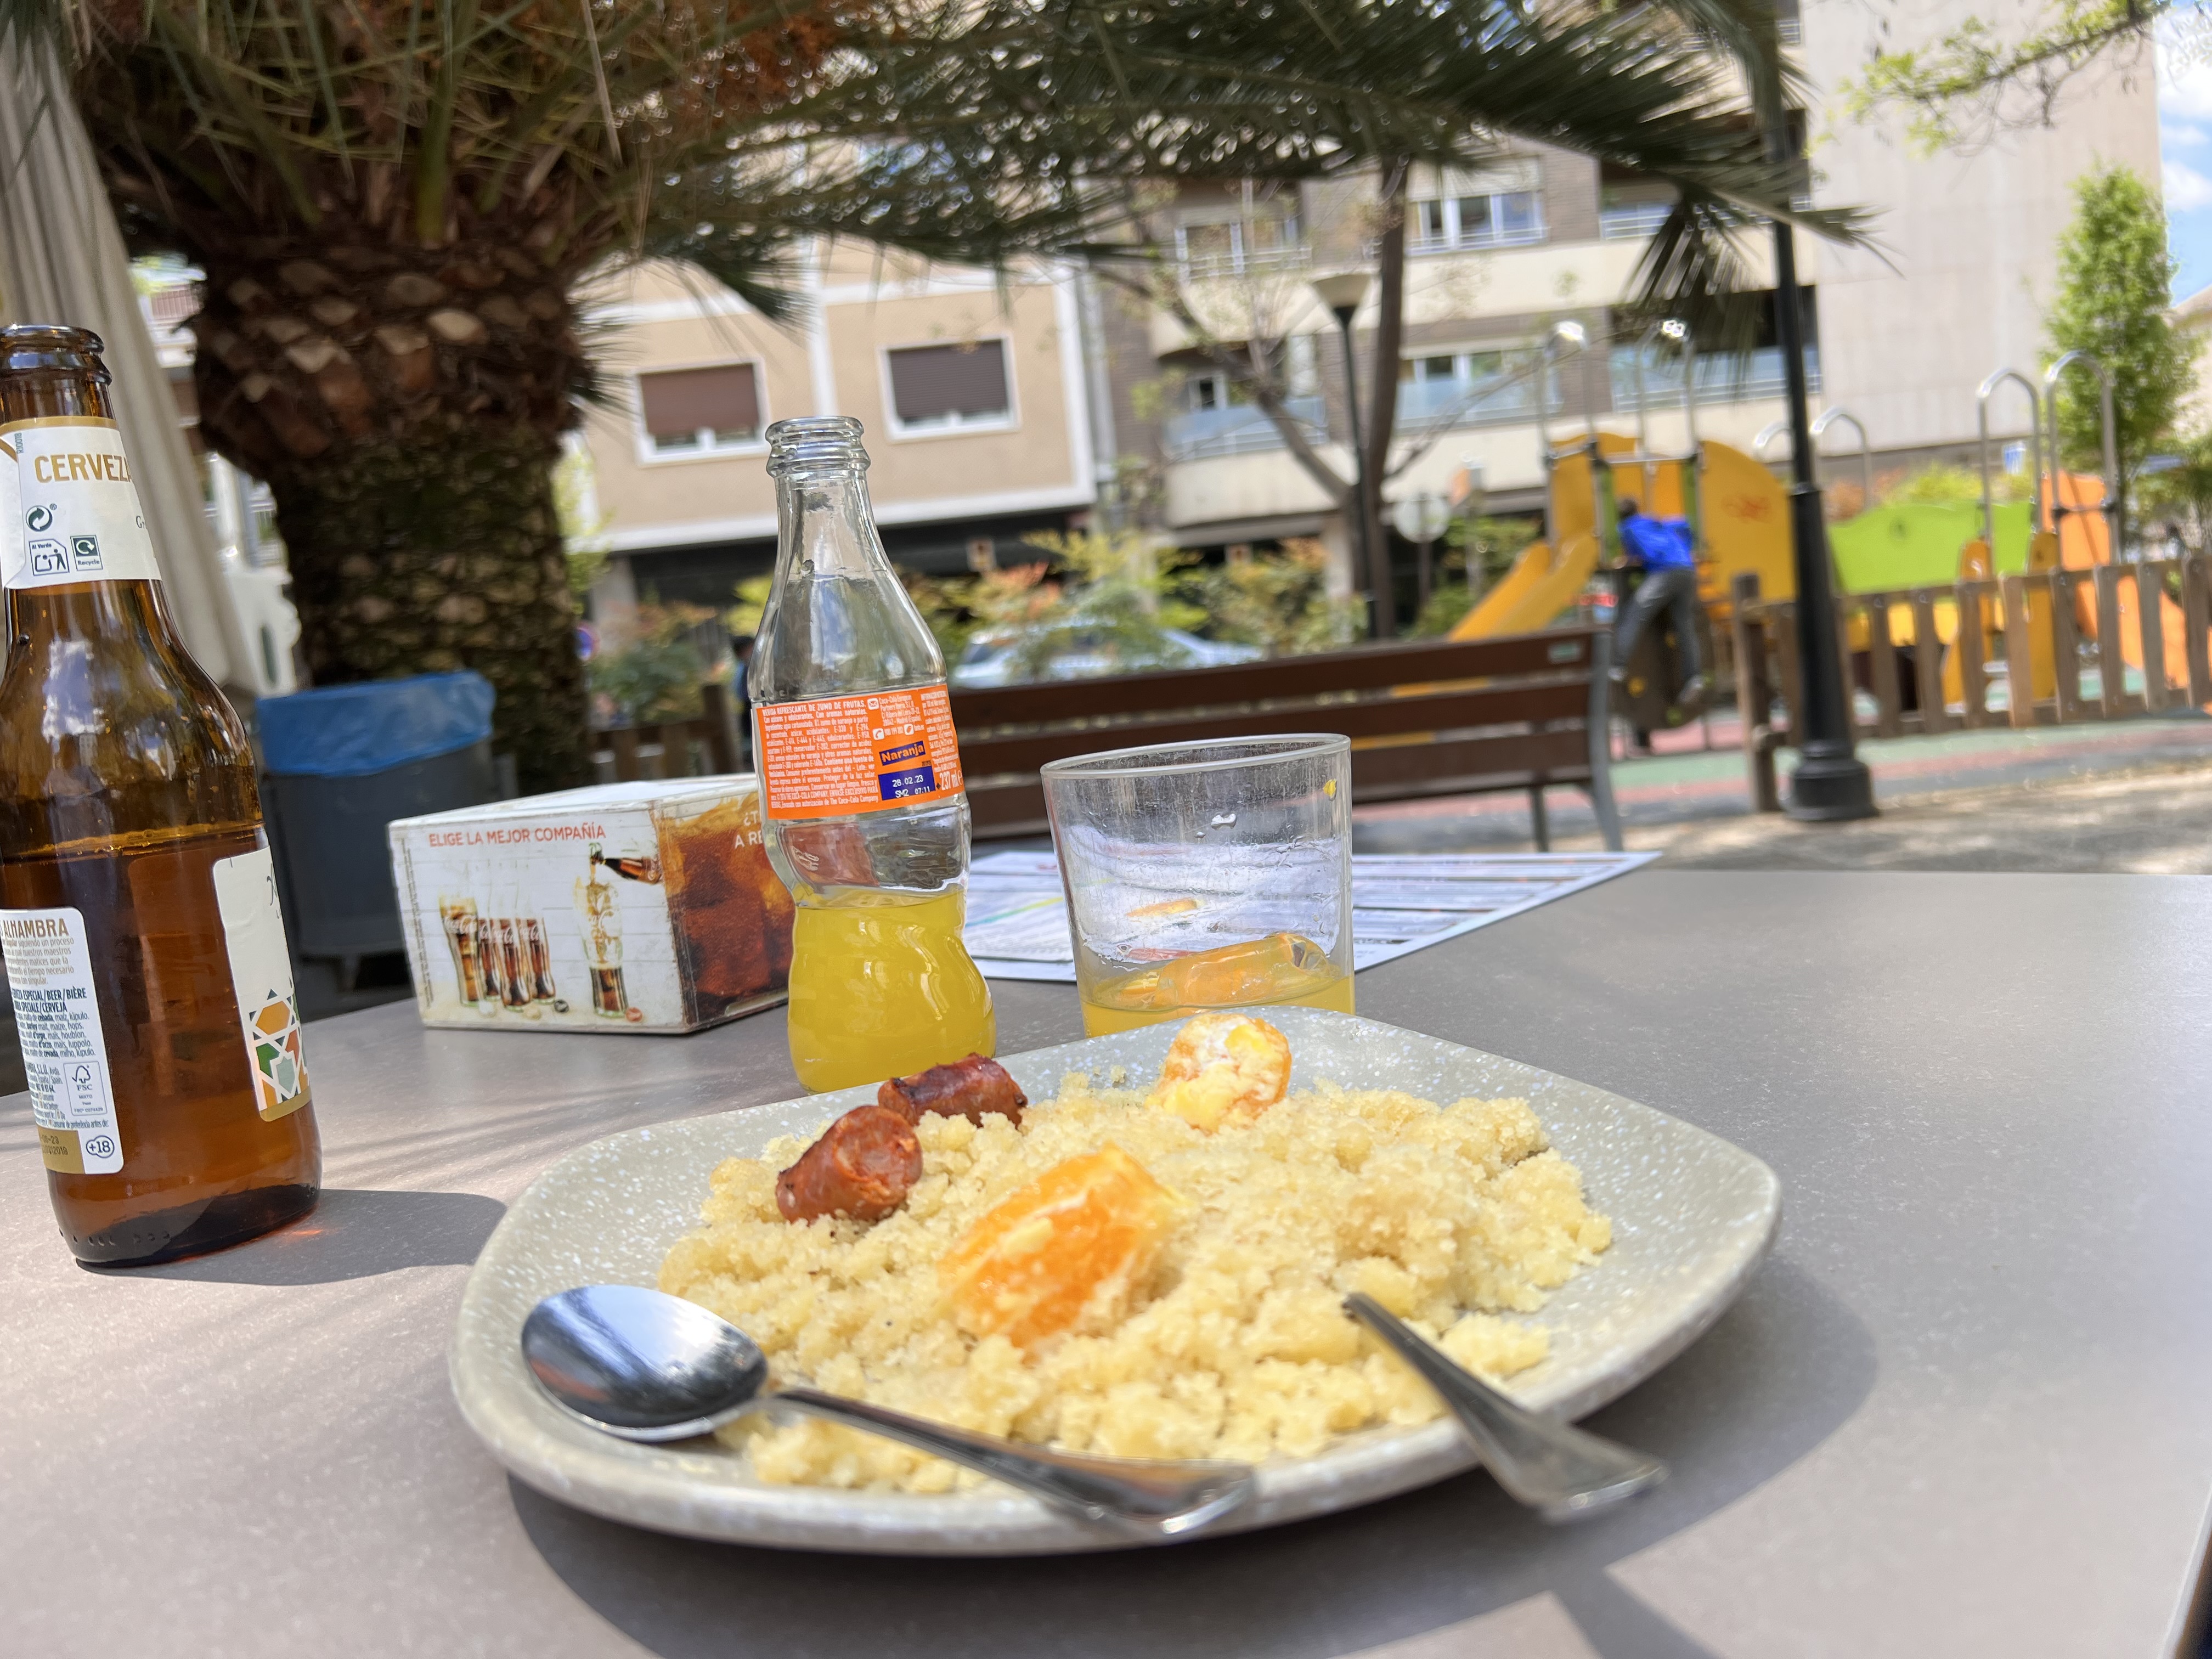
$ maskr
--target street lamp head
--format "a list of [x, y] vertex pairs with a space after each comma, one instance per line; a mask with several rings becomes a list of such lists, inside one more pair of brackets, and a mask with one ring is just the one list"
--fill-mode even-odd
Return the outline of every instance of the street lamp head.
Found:
[[1680, 319], [1667, 319], [1660, 325], [1660, 333], [1666, 338], [1679, 343], [1687, 338], [1689, 330], [1686, 324]]
[[1547, 349], [1583, 350], [1587, 345], [1587, 333], [1583, 325], [1577, 321], [1565, 320], [1554, 325], [1546, 343]]
[[1371, 281], [1370, 273], [1361, 270], [1347, 270], [1316, 279], [1312, 284], [1313, 290], [1342, 326], [1349, 328], [1350, 321], [1364, 300]]

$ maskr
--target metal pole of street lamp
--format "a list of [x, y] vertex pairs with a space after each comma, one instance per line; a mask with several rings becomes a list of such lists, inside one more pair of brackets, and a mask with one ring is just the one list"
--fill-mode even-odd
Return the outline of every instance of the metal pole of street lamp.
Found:
[[1362, 432], [1352, 324], [1370, 281], [1367, 272], [1341, 272], [1314, 282], [1313, 288], [1339, 325], [1343, 351], [1350, 437], [1353, 464], [1353, 537], [1360, 567], [1370, 589], [1369, 635], [1380, 639], [1395, 631], [1395, 612], [1387, 568], [1378, 572], [1368, 516], [1369, 492], [1365, 451]]
[[[1785, 808], [1790, 817], [1804, 821], [1839, 821], [1876, 816], [1869, 769], [1855, 753], [1855, 715], [1845, 681], [1832, 581], [1831, 562], [1810, 427], [1800, 288], [1796, 271], [1793, 232], [1787, 221], [1773, 220], [1778, 332], [1784, 361], [1793, 453], [1790, 513], [1796, 595], [1796, 620], [1802, 684], [1800, 708], [1804, 730], [1796, 735], [1802, 759], [1790, 778]], [[1796, 160], [1796, 146], [1778, 132], [1774, 148], [1778, 159]], [[1743, 710], [1744, 720], [1755, 719], [1755, 711]]]

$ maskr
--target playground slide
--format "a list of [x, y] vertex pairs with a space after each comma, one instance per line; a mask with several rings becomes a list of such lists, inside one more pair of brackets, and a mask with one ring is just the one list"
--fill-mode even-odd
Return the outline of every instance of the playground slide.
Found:
[[1596, 572], [1601, 545], [1595, 536], [1585, 532], [1568, 537], [1556, 560], [1546, 542], [1532, 544], [1498, 584], [1451, 629], [1450, 639], [1467, 640], [1539, 630], [1547, 627], [1573, 604]]
[[1460, 640], [1490, 636], [1506, 631], [1502, 620], [1515, 612], [1534, 586], [1541, 580], [1552, 561], [1549, 544], [1540, 540], [1527, 547], [1510, 568], [1454, 627], [1449, 637]]
[[[1600, 509], [1585, 453], [1571, 453], [1556, 457], [1550, 474], [1551, 516], [1562, 552], [1556, 558], [1547, 543], [1536, 543], [1451, 631], [1455, 640], [1485, 637], [1546, 628], [1571, 605], [1596, 571], [1601, 554], [1596, 521]], [[1700, 570], [1702, 594], [1708, 605], [1726, 606], [1734, 575], [1747, 569], [1759, 575], [1764, 597], [1785, 599], [1794, 592], [1785, 491], [1764, 465], [1729, 445], [1709, 440], [1703, 445], [1702, 518], [1705, 537]], [[1612, 495], [1616, 500], [1632, 495], [1656, 514], [1679, 514], [1684, 511], [1685, 479], [1679, 460], [1655, 462], [1650, 468], [1614, 459], [1633, 454], [1633, 440], [1609, 431], [1598, 434], [1600, 449], [1612, 462]]]

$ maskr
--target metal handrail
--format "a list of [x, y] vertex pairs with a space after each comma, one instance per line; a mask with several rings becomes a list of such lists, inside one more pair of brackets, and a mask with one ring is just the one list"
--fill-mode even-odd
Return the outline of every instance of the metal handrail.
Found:
[[[1547, 539], [1555, 559], [1560, 556], [1559, 539], [1549, 482], [1551, 471], [1560, 454], [1554, 450], [1549, 430], [1551, 375], [1563, 343], [1578, 356], [1587, 349], [1588, 337], [1582, 325], [1570, 320], [1555, 323], [1546, 337], [1540, 350], [1539, 393], [1537, 402], [1537, 434], [1547, 482], [1545, 508]], [[1589, 456], [1595, 492], [1600, 452], [1595, 412], [1585, 396], [1586, 436], [1580, 448]], [[1596, 527], [1601, 550], [1604, 546], [1606, 527], [1601, 524]]]
[[1820, 457], [1819, 442], [1827, 428], [1837, 422], [1847, 422], [1857, 435], [1863, 494], [1863, 511], [1874, 506], [1873, 468], [1869, 435], [1862, 422], [1844, 407], [1838, 405], [1826, 410], [1811, 423], [1809, 430], [1814, 447], [1816, 464]]
[[[2111, 375], [2097, 356], [2077, 348], [2061, 356], [2045, 372], [2044, 415], [2049, 428], [2051, 465], [2051, 516], [2053, 532], [2059, 532], [2063, 515], [2070, 512], [2102, 513], [2107, 519], [2111, 539], [2110, 556], [2117, 562], [2122, 556], [2122, 526], [2120, 520], [2119, 472], [2113, 392]], [[2094, 507], [2073, 507], [2063, 502], [2057, 481], [2061, 448], [2057, 404], [2060, 378], [2069, 368], [2077, 365], [2087, 368], [2096, 378], [2099, 386], [2103, 471], [2100, 478], [2103, 497]]]
[[1684, 359], [1683, 400], [1686, 422], [1690, 459], [1694, 463], [1700, 453], [1696, 427], [1695, 347], [1688, 325], [1679, 319], [1667, 319], [1650, 325], [1638, 341], [1633, 362], [1637, 426], [1637, 452], [1641, 462], [1645, 499], [1650, 501], [1656, 489], [1656, 459], [1651, 453], [1648, 429], [1648, 392], [1644, 368], [1651, 341], [1662, 333], [1680, 343]]
[[1694, 547], [1702, 548], [1702, 449], [1697, 429], [1697, 359], [1693, 335], [1686, 321], [1668, 318], [1649, 326], [1637, 344], [1634, 362], [1637, 412], [1637, 451], [1644, 478], [1644, 498], [1648, 503], [1656, 495], [1656, 465], [1648, 436], [1648, 396], [1644, 371], [1647, 349], [1655, 335], [1662, 334], [1680, 343], [1683, 362], [1683, 402], [1688, 450], [1677, 464], [1687, 467], [1681, 492]]
[[2031, 460], [2031, 529], [2040, 529], [2042, 518], [2040, 507], [2043, 467], [2041, 429], [2042, 402], [2033, 382], [2017, 371], [2008, 368], [1993, 372], [1978, 387], [1978, 462], [1984, 541], [1992, 560], [1995, 556], [1994, 498], [1990, 478], [1988, 404], [1997, 388], [2008, 380], [2018, 385], [2029, 399]]

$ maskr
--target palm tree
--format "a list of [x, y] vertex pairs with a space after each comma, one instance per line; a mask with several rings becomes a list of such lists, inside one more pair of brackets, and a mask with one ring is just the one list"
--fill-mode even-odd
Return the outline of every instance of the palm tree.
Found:
[[532, 790], [583, 776], [583, 696], [550, 480], [559, 435], [594, 388], [592, 340], [570, 295], [611, 262], [681, 259], [780, 318], [790, 253], [807, 236], [853, 236], [936, 257], [986, 263], [1094, 239], [1124, 205], [1109, 184], [1154, 175], [1310, 177], [1392, 157], [1451, 162], [1482, 153], [1486, 130], [1538, 136], [1671, 179], [1683, 199], [1645, 274], [1655, 302], [1703, 296], [1729, 285], [1729, 238], [1768, 212], [1838, 231], [1840, 219], [1790, 213], [1788, 171], [1765, 161], [1750, 107], [1776, 108], [1781, 93], [1771, 6], [1759, 0], [1684, 0], [1625, 13], [1577, 0], [1540, 8], [1497, 0], [0, 0], [0, 31], [60, 50], [133, 246], [178, 251], [205, 271], [196, 374], [204, 434], [274, 489], [313, 675], [324, 683], [472, 665], [498, 688], [500, 737]]

